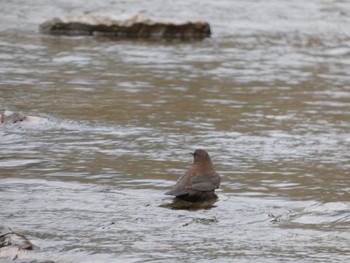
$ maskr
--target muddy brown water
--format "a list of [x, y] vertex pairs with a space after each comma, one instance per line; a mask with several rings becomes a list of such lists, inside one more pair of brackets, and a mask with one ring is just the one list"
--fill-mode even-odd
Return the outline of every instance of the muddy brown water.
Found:
[[[42, 0], [26, 1], [15, 0], [0, 2], [0, 104], [2, 108], [44, 118], [37, 124], [20, 123], [0, 125], [0, 223], [26, 235], [42, 251], [25, 253], [25, 257], [66, 262], [345, 262], [350, 261], [350, 63], [350, 4], [345, 1], [227, 1], [171, 1], [105, 1], [85, 3], [79, 0], [50, 3]], [[86, 37], [57, 37], [38, 34], [38, 24], [56, 15], [77, 14], [88, 11], [123, 13], [145, 12], [149, 15], [166, 18], [203, 18], [212, 24], [213, 37], [202, 41], [137, 41], [102, 39]], [[173, 198], [163, 195], [192, 162], [189, 152], [204, 147], [210, 154], [216, 169], [223, 177], [217, 200], [212, 209], [176, 210], [164, 208]]]

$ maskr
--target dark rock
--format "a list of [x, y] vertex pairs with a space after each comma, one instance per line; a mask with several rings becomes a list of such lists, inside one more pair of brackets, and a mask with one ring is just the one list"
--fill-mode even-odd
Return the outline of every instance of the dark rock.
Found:
[[176, 198], [170, 203], [160, 205], [160, 207], [177, 210], [187, 210], [192, 211], [203, 210], [207, 210], [213, 208], [218, 199], [218, 198], [214, 193], [214, 196], [210, 199], [208, 199], [204, 201], [199, 201], [195, 202], [191, 201], [187, 201], [181, 198]]
[[40, 25], [40, 33], [59, 35], [71, 35], [75, 36], [80, 35], [88, 35], [103, 36], [123, 38], [167, 38], [190, 39], [200, 39], [209, 37], [211, 33], [209, 24], [204, 21], [195, 21], [183, 22], [159, 20], [155, 20], [150, 18], [144, 14], [140, 13], [130, 18], [123, 19], [109, 15], [97, 13], [90, 13], [76, 16], [66, 16], [54, 18], [45, 22]]

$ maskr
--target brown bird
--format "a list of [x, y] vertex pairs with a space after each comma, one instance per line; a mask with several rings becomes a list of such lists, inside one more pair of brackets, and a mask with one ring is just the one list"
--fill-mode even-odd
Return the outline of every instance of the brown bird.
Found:
[[194, 163], [177, 182], [175, 186], [169, 191], [164, 194], [168, 195], [172, 195], [184, 200], [189, 201], [195, 202], [208, 200], [217, 197], [214, 193], [215, 189], [218, 189], [220, 184], [221, 178], [215, 171], [208, 153], [204, 150], [199, 149], [192, 153], [194, 159]]

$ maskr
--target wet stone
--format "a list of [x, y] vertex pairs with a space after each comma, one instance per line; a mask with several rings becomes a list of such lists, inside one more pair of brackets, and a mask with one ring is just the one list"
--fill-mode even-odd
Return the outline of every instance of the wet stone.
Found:
[[24, 250], [34, 250], [38, 248], [30, 242], [25, 236], [14, 232], [13, 230], [8, 227], [4, 226], [0, 226], [0, 249], [1, 247], [10, 246], [14, 246]]
[[8, 111], [9, 110], [0, 109], [0, 124], [13, 124], [22, 122], [33, 123], [37, 123], [41, 120], [40, 119], [39, 117], [26, 115], [16, 112]]
[[41, 24], [39, 28], [41, 33], [47, 34], [76, 36], [83, 35], [103, 36], [107, 37], [128, 38], [165, 38], [188, 39], [202, 39], [210, 36], [211, 33], [210, 26], [207, 22], [199, 20], [187, 21], [179, 21], [159, 20], [153, 19], [141, 13], [131, 17], [124, 19], [121, 17], [98, 13], [89, 13], [75, 16], [68, 16], [56, 17]]
[[218, 200], [218, 199], [217, 195], [214, 194], [213, 198], [204, 201], [196, 202], [192, 202], [177, 198], [173, 199], [174, 200], [170, 203], [161, 205], [161, 207], [178, 210], [204, 210], [212, 208], [216, 206], [214, 205]]
[[4, 110], [0, 110], [0, 122], [1, 124], [6, 122], [7, 123], [15, 123], [23, 121], [26, 119], [26, 116], [22, 114], [14, 112]]
[[25, 251], [35, 251], [40, 249], [30, 242], [27, 237], [21, 234], [14, 232], [10, 227], [0, 225], [0, 262], [4, 262], [4, 260], [8, 259], [15, 262], [24, 263], [54, 263], [54, 261], [48, 260], [38, 260], [30, 258], [30, 255], [25, 255], [25, 258], [21, 258], [23, 257], [22, 253]]

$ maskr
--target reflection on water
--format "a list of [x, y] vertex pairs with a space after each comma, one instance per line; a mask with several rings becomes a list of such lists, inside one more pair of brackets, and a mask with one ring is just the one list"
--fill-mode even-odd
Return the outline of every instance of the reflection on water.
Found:
[[[0, 125], [0, 222], [29, 236], [43, 250], [29, 257], [67, 262], [139, 262], [149, 261], [172, 262], [184, 261], [221, 262], [278, 262], [282, 261], [311, 262], [346, 262], [349, 258], [350, 189], [349, 184], [350, 135], [349, 42], [349, 25], [350, 4], [341, 1], [321, 2], [253, 1], [235, 2], [223, 0], [196, 5], [191, 1], [181, 1], [170, 11], [168, 1], [151, 1], [141, 4], [134, 1], [85, 4], [85, 10], [137, 12], [143, 10], [161, 17], [191, 18], [200, 16], [212, 23], [213, 37], [204, 41], [138, 41], [42, 36], [37, 33], [37, 25], [51, 16], [82, 12], [80, 0], [53, 4], [38, 0], [32, 1], [30, 6], [16, 1], [0, 4], [4, 14], [0, 19], [0, 107], [40, 117], [40, 123], [23, 123]], [[192, 162], [188, 152], [198, 148], [207, 149], [222, 178], [217, 200], [211, 209], [188, 210], [163, 208], [174, 200], [163, 195]]]

